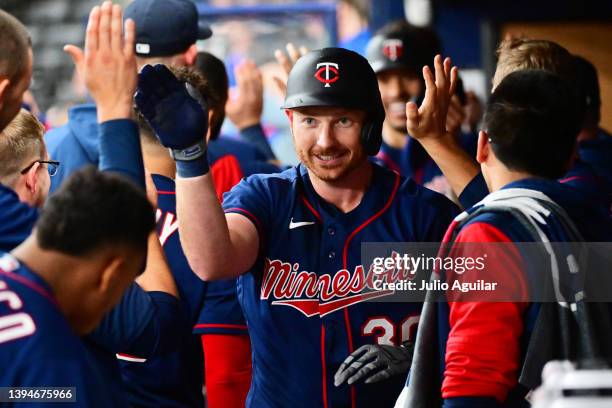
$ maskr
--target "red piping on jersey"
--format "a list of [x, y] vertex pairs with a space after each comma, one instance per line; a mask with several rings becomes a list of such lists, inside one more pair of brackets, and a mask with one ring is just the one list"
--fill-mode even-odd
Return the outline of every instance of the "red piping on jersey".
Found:
[[208, 328], [219, 328], [234, 329], [247, 330], [247, 326], [245, 325], [231, 324], [196, 324], [193, 329]]
[[322, 323], [321, 328], [321, 347], [322, 369], [322, 376], [323, 398], [323, 407], [328, 408], [327, 397], [326, 365], [325, 348], [325, 328]]
[[232, 208], [226, 209], [224, 211], [225, 213], [232, 212], [238, 212], [246, 214], [250, 219], [256, 223], [256, 226], [259, 232], [263, 231], [261, 224], [257, 217], [250, 212], [242, 208], [236, 207]]
[[413, 173], [413, 178], [416, 183], [420, 185], [424, 184], [423, 183], [424, 175], [424, 168], [422, 167], [418, 167]]
[[577, 176], [572, 176], [567, 178], [561, 179], [558, 181], [561, 183], [565, 183], [576, 180], [587, 180], [592, 179], [597, 180], [593, 177]]
[[393, 161], [389, 155], [382, 151], [380, 151], [377, 155], [376, 157], [380, 159], [385, 165], [387, 167], [392, 170], [397, 172], [400, 173], [400, 168], [398, 164], [394, 161]]
[[[395, 172], [396, 179], [395, 180], [392, 192], [383, 208], [356, 228], [347, 238], [343, 250], [343, 268], [347, 270], [347, 258], [349, 245], [354, 236], [379, 217], [388, 209], [393, 201], [398, 189], [400, 182], [400, 177], [399, 173]], [[348, 307], [344, 309], [344, 316], [349, 348], [349, 353], [353, 353], [354, 349], [348, 309]], [[356, 394], [354, 384], [351, 387], [351, 407], [354, 408], [356, 405]]]
[[24, 277], [12, 272], [8, 272], [0, 269], [0, 275], [4, 275], [10, 279], [17, 281], [35, 291], [50, 301], [54, 305], [59, 308], [59, 304], [52, 294], [44, 288]]
[[[125, 353], [117, 353], [115, 354], [119, 357], [123, 357], [133, 359], [137, 359], [141, 360], [144, 358], [137, 356], [132, 355]], [[146, 360], [145, 358], [144, 360]]]
[[316, 210], [308, 201], [305, 196], [304, 196], [300, 194], [300, 197], [309, 210], [310, 210], [320, 223], [321, 221], [322, 223], [322, 219], [320, 215]]
[[177, 193], [174, 191], [157, 191], [157, 194], [160, 195], [174, 195]]

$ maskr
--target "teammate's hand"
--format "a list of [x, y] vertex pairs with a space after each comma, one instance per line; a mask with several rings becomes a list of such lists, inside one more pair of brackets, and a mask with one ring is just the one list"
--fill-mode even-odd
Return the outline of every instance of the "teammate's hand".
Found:
[[285, 74], [284, 79], [276, 75], [272, 78], [278, 87], [283, 97], [286, 95], [286, 84], [288, 75], [296, 61], [302, 56], [309, 52], [305, 46], [300, 46], [298, 50], [291, 42], [286, 45], [287, 55], [280, 49], [275, 50], [274, 56], [282, 68]]
[[193, 99], [198, 97], [194, 88], [190, 92], [187, 86], [176, 78], [166, 66], [159, 64], [154, 66], [146, 65], [139, 74], [137, 92], [135, 96], [136, 105], [163, 145], [173, 150], [177, 160], [191, 160], [203, 156], [205, 152], [205, 138], [208, 127], [208, 111], [205, 101]]
[[85, 51], [73, 45], [66, 45], [64, 49], [72, 58], [77, 69], [82, 76], [89, 92], [96, 103], [99, 123], [109, 120], [131, 118], [132, 102], [137, 80], [137, 66], [134, 51], [135, 26], [133, 21], [129, 19], [125, 22], [125, 37], [124, 37], [121, 6], [113, 4], [109, 1], [105, 1], [101, 7], [95, 6], [90, 13], [86, 32], [85, 45]]
[[230, 95], [225, 107], [227, 116], [234, 125], [240, 130], [259, 123], [260, 121], [263, 109], [263, 82], [261, 73], [253, 61], [247, 60], [237, 66], [234, 71], [237, 83], [237, 96], [234, 100]]
[[451, 98], [454, 93], [457, 82], [457, 67], [451, 67], [451, 62], [450, 58], [446, 58], [443, 63], [441, 56], [437, 55], [434, 60], [435, 72], [435, 77], [428, 66], [423, 67], [423, 74], [426, 86], [425, 96], [420, 108], [413, 102], [406, 103], [407, 128], [409, 135], [421, 141], [425, 139], [440, 138], [444, 136], [446, 132], [446, 120]]
[[365, 383], [374, 383], [391, 377], [392, 376], [406, 373], [409, 369], [412, 361], [413, 349], [413, 343], [406, 343], [406, 345], [399, 346], [383, 345], [365, 345], [359, 348], [346, 358], [334, 376], [334, 382], [335, 386], [339, 386], [345, 382], [350, 385], [360, 380], [365, 379]]

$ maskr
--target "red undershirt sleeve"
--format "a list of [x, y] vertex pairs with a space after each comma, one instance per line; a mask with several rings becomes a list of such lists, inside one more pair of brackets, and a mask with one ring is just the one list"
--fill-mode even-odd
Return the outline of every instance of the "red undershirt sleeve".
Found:
[[[457, 397], [492, 397], [501, 402], [505, 400], [508, 393], [517, 383], [517, 372], [520, 362], [520, 340], [523, 330], [523, 314], [528, 304], [524, 302], [475, 301], [449, 302], [450, 313], [449, 318], [450, 330], [446, 348], [444, 378], [442, 388], [442, 394], [445, 399]], [[485, 268], [477, 274], [478, 279], [498, 282], [499, 290], [508, 290], [514, 295], [512, 299], [526, 300], [528, 291], [521, 259], [515, 247], [511, 245], [493, 245], [483, 246], [482, 243], [501, 242], [512, 242], [505, 234], [490, 224], [482, 223], [473, 223], [464, 228], [458, 235], [456, 242], [480, 243], [479, 247], [489, 252]], [[451, 256], [466, 256], [455, 251]], [[470, 250], [461, 248], [459, 252]], [[456, 279], [466, 279], [462, 276]]]

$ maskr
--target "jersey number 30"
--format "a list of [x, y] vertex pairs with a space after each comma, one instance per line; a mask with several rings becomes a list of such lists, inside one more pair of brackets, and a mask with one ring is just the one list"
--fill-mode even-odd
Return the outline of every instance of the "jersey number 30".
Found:
[[[0, 344], [31, 335], [36, 331], [36, 326], [30, 315], [24, 312], [18, 312], [0, 317]], [[23, 303], [17, 294], [11, 291], [6, 290], [7, 287], [5, 282], [0, 281], [0, 304], [5, 301], [9, 308], [14, 311], [17, 311], [23, 307]]]
[[[387, 345], [400, 345], [407, 341], [414, 341], [416, 330], [420, 316], [418, 315], [412, 315], [403, 319], [401, 323], [396, 325], [387, 317], [383, 316], [373, 317], [366, 321], [362, 328], [362, 335], [367, 336], [375, 336], [376, 344]], [[400, 335], [398, 340], [397, 335], [398, 330]]]

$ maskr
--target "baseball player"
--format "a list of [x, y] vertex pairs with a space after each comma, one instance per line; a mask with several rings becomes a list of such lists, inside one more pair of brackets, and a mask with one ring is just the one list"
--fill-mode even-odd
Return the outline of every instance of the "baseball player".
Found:
[[[145, 166], [151, 173], [158, 195], [158, 234], [177, 285], [180, 296], [189, 312], [191, 325], [196, 336], [190, 336], [179, 351], [169, 356], [149, 359], [144, 363], [122, 361], [122, 374], [133, 405], [142, 406], [202, 406], [203, 402], [201, 390], [205, 374], [207, 403], [209, 407], [239, 407], [244, 405], [251, 379], [250, 346], [246, 324], [236, 297], [236, 284], [234, 279], [218, 282], [203, 282], [194, 275], [185, 258], [179, 239], [174, 177], [176, 172], [174, 162], [145, 121], [140, 119], [139, 123]], [[217, 195], [219, 199], [245, 176], [276, 168], [268, 163], [252, 160], [261, 155], [255, 148], [238, 141], [220, 140], [219, 136], [227, 100], [227, 79], [223, 63], [212, 55], [205, 54], [208, 62], [205, 76], [191, 68], [170, 67], [169, 72], [188, 87], [193, 94], [211, 109], [208, 139], [208, 157]], [[141, 77], [145, 78], [151, 67], [144, 68]], [[204, 349], [205, 365], [202, 371], [202, 345]], [[159, 379], [159, 372], [167, 373], [163, 379]], [[162, 65], [153, 69], [166, 70]]]
[[[77, 62], [82, 68], [86, 84], [98, 106], [100, 169], [109, 172], [118, 172], [144, 187], [144, 171], [140, 154], [140, 146], [135, 124], [130, 119], [133, 94], [137, 78], [136, 65], [133, 52], [134, 25], [132, 21], [126, 22], [125, 39], [122, 28], [121, 7], [106, 1], [102, 6], [95, 7], [90, 14], [85, 52], [75, 47], [70, 48]], [[147, 269], [152, 273], [145, 273], [139, 279], [139, 283], [130, 285], [115, 308], [106, 315], [96, 330], [85, 339], [88, 349], [108, 386], [107, 393], [113, 400], [113, 406], [123, 406], [125, 402], [115, 352], [137, 353], [145, 356], [171, 351], [175, 348], [178, 335], [183, 328], [184, 312], [175, 296], [176, 287], [160, 253], [155, 262], [147, 262]], [[39, 213], [25, 204], [19, 202], [19, 196], [13, 192], [3, 188], [0, 202], [3, 206], [0, 224], [17, 228], [8, 230], [7, 235], [0, 235], [2, 241], [14, 246], [20, 244], [13, 238], [27, 236], [31, 231], [32, 224], [23, 220], [37, 219]], [[149, 248], [148, 254], [155, 254], [155, 244]], [[72, 236], [79, 237], [84, 231], [76, 231]], [[9, 161], [3, 161], [1, 165], [8, 165]], [[22, 169], [15, 169], [18, 175]]]
[[[427, 136], [416, 138], [442, 170], [450, 185], [464, 208], [469, 208], [487, 195], [489, 191], [486, 182], [473, 159], [456, 141], [448, 132], [431, 138]], [[575, 80], [575, 68], [574, 57], [564, 48], [553, 42], [542, 40], [520, 39], [504, 40], [498, 47], [498, 63], [493, 80], [493, 89], [497, 86], [506, 75], [519, 69], [544, 69], [559, 75], [572, 84], [581, 83]], [[604, 207], [609, 207], [610, 197], [607, 188], [589, 165], [574, 157], [568, 172], [558, 180], [579, 191], [589, 200], [598, 201]], [[584, 102], [581, 97], [583, 90], [575, 89], [576, 97], [580, 102], [574, 115], [584, 117]]]
[[[549, 252], [547, 264], [553, 272], [533, 265], [518, 246], [506, 248], [491, 268], [487, 267], [478, 278], [511, 283], [517, 301], [478, 301], [427, 303], [420, 326], [413, 365], [407, 387], [398, 401], [397, 407], [434, 406], [443, 399], [444, 407], [515, 407], [530, 406], [525, 398], [528, 391], [539, 384], [544, 363], [549, 360], [594, 357], [593, 350], [604, 351], [603, 357], [609, 357], [610, 350], [603, 339], [609, 338], [609, 311], [605, 305], [592, 303], [586, 311], [582, 297], [559, 291], [562, 297], [545, 303], [528, 302], [527, 297], [555, 285], [552, 275], [565, 282], [579, 271], [569, 257], [556, 251]], [[575, 147], [575, 136], [580, 127], [579, 104], [571, 87], [559, 77], [543, 70], [521, 70], [508, 75], [499, 83], [491, 97], [485, 115], [485, 131], [480, 131], [477, 157], [484, 176], [493, 192], [475, 206], [458, 216], [449, 228], [445, 240], [454, 256], [466, 255], [465, 249], [451, 245], [455, 243], [493, 243], [607, 241], [612, 237], [609, 217], [596, 203], [585, 202], [579, 192], [554, 180], [564, 173]], [[439, 135], [445, 129], [430, 126], [438, 99], [432, 73], [426, 70], [427, 91], [430, 95], [419, 109], [414, 104], [407, 107], [409, 131], [416, 136]], [[460, 278], [453, 270], [441, 271], [441, 279], [452, 280]], [[436, 61], [436, 82], [444, 75], [440, 57]], [[432, 361], [440, 361], [439, 369], [431, 370]], [[550, 286], [539, 286], [533, 282], [550, 281]], [[587, 290], [582, 287], [579, 294], [593, 295]], [[534, 160], [534, 152], [547, 153]], [[548, 149], [553, 143], [555, 151]]]
[[[396, 374], [407, 371], [412, 353], [407, 345], [415, 331], [422, 304], [367, 303], [369, 296], [362, 295], [372, 277], [369, 265], [360, 265], [361, 241], [439, 241], [456, 208], [447, 199], [369, 161], [368, 157], [379, 151], [384, 113], [374, 73], [366, 59], [353, 52], [338, 48], [327, 48], [308, 53], [297, 61], [289, 76], [284, 108], [290, 121], [297, 152], [302, 163], [282, 173], [250, 176], [224, 196], [223, 209], [218, 203], [200, 135], [206, 123], [200, 107], [174, 79], [153, 71], [146, 81], [141, 79], [135, 102], [164, 145], [172, 149], [177, 168], [176, 193], [181, 245], [194, 272], [205, 281], [238, 277], [238, 298], [246, 319], [253, 352], [253, 378], [247, 401], [248, 407], [327, 407], [390, 406], [398, 388]], [[357, 364], [340, 367], [348, 355]]]
[[[24, 397], [14, 392], [13, 406], [47, 406], [49, 402], [62, 402], [71, 401], [80, 407], [116, 407], [115, 397], [97, 363], [79, 337], [91, 332], [119, 299], [132, 280], [143, 271], [146, 257], [147, 238], [154, 228], [153, 210], [143, 191], [117, 175], [106, 174], [90, 168], [74, 175], [60, 192], [48, 202], [29, 238], [9, 254], [3, 252], [0, 256], [0, 387], [41, 387], [50, 393], [37, 392], [31, 402], [20, 404]], [[64, 387], [61, 399], [48, 387]], [[45, 404], [38, 400], [46, 397], [50, 397]], [[11, 394], [3, 393], [3, 398], [11, 398]]]
[[[426, 28], [417, 28], [404, 21], [388, 23], [369, 41], [366, 55], [376, 74], [386, 115], [383, 127], [383, 141], [379, 152], [376, 157], [379, 163], [407, 177], [413, 178], [417, 183], [447, 195], [451, 192], [440, 170], [421, 145], [407, 135], [405, 105], [409, 101], [419, 102], [424, 98], [425, 86], [421, 73], [422, 66], [431, 64], [435, 55], [439, 53], [441, 48], [438, 37], [433, 30]], [[475, 135], [462, 135], [459, 130], [461, 117], [453, 126], [456, 137], [466, 151], [475, 152]], [[463, 116], [461, 104], [457, 102], [458, 108], [449, 109], [449, 129], [452, 112], [459, 111], [456, 115]]]

